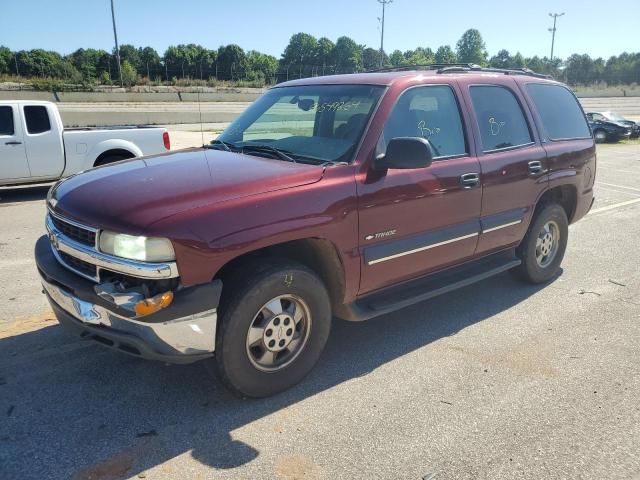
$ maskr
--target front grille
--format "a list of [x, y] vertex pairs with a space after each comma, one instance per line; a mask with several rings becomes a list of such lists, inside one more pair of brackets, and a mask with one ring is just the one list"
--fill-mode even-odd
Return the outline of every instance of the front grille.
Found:
[[95, 231], [89, 230], [63, 220], [55, 216], [51, 215], [51, 220], [56, 228], [63, 234], [77, 242], [90, 246], [95, 246], [96, 236]]
[[58, 253], [65, 264], [72, 269], [78, 272], [88, 276], [92, 278], [97, 278], [97, 267], [94, 265], [86, 262], [59, 250]]

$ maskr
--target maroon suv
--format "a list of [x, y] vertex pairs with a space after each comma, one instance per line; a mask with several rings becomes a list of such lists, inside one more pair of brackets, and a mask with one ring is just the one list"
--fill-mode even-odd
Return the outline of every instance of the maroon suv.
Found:
[[332, 316], [360, 322], [511, 269], [528, 282], [546, 282], [557, 274], [567, 245], [568, 225], [586, 215], [592, 204], [596, 158], [594, 142], [583, 111], [568, 87], [529, 72], [442, 66], [420, 71], [397, 71], [304, 79], [278, 85], [265, 93], [208, 146], [154, 157], [130, 160], [91, 170], [57, 183], [48, 194], [47, 235], [38, 240], [35, 253], [44, 289], [58, 320], [80, 336], [137, 356], [176, 364], [206, 359], [229, 389], [244, 396], [260, 397], [276, 393], [300, 381], [316, 363], [328, 338]]

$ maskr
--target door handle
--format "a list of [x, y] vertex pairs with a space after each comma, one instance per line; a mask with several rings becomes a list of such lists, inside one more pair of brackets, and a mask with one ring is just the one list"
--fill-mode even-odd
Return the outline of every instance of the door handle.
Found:
[[468, 173], [460, 176], [460, 184], [466, 189], [474, 188], [478, 186], [480, 182], [480, 175], [477, 173]]
[[5, 145], [20, 145], [23, 143], [21, 142], [12, 141], [8, 142], [5, 142]]
[[528, 164], [528, 170], [531, 175], [535, 175], [541, 172], [542, 170], [542, 165], [541, 161], [530, 161]]

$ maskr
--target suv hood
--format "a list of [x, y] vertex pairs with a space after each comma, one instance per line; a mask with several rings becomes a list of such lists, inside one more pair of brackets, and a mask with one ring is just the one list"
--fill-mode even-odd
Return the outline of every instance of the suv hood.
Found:
[[164, 218], [195, 208], [248, 196], [314, 183], [322, 179], [324, 167], [265, 158], [229, 152], [198, 148], [152, 157], [128, 160], [82, 172], [58, 183], [50, 191], [49, 205], [57, 213], [87, 225], [134, 234], [143, 234], [145, 227]]

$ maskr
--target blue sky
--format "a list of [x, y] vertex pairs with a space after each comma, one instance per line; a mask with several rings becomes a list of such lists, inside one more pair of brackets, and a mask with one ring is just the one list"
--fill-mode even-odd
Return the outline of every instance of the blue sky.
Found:
[[[528, 56], [549, 54], [551, 40], [549, 12], [567, 12], [559, 19], [555, 55], [565, 57], [572, 53], [587, 53], [594, 57], [606, 57], [626, 51], [639, 51], [640, 0], [616, 0], [612, 3], [593, 0], [444, 0], [396, 0], [388, 7], [385, 37], [385, 51], [413, 49], [417, 46], [436, 48], [444, 43], [453, 46], [466, 29], [474, 27], [481, 31], [491, 56], [502, 48]], [[129, 43], [139, 46], [150, 45], [162, 53], [168, 45], [180, 43], [198, 43], [212, 49], [222, 44], [237, 43], [246, 50], [256, 49], [279, 57], [292, 34], [301, 31], [334, 39], [345, 34], [368, 46], [379, 47], [379, 4], [374, 0], [115, 0], [120, 43]], [[111, 49], [113, 45], [109, 0], [0, 0], [0, 44], [15, 50], [21, 49], [42, 48], [68, 53], [80, 47]]]

